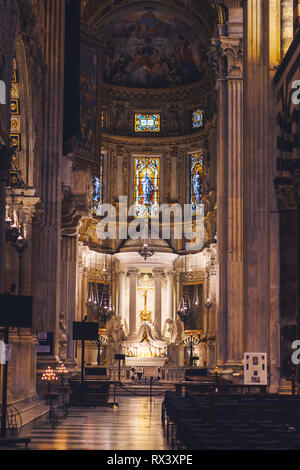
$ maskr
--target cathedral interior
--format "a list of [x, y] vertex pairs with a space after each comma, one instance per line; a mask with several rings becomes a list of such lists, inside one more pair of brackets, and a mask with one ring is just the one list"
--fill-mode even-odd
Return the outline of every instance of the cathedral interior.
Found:
[[[142, 400], [149, 387], [163, 398], [164, 421], [177, 406], [174, 396], [191, 382], [201, 396], [214, 391], [236, 395], [254, 391], [255, 400], [262, 390], [271, 400], [300, 394], [300, 360], [296, 353], [300, 339], [300, 0], [0, 0], [0, 349], [2, 412], [15, 409], [24, 422], [38, 423], [47, 413], [45, 374], [67, 368], [72, 400], [76, 402], [79, 380], [110, 387], [110, 401], [113, 387], [124, 387], [119, 406], [130, 410], [129, 421], [144, 406]], [[182, 421], [175, 424], [177, 448], [202, 449], [200, 442]], [[32, 325], [8, 323], [11, 316], [24, 317], [27, 299], [32, 301]], [[75, 324], [96, 328], [96, 335], [84, 338], [75, 334]], [[300, 445], [300, 408], [294, 405], [299, 417], [293, 424], [299, 438], [293, 437], [295, 447]], [[8, 299], [20, 298], [16, 312], [5, 311]], [[169, 444], [158, 441], [155, 445], [167, 450]], [[8, 432], [2, 418], [2, 438]]]

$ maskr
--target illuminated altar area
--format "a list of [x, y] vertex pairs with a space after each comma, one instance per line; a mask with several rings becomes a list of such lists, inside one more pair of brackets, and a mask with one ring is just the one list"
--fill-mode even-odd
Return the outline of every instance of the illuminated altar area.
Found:
[[[190, 366], [190, 348], [182, 342], [193, 332], [196, 337], [201, 334], [201, 342], [195, 346], [193, 356], [198, 357], [195, 366], [213, 366], [215, 358], [215, 347], [213, 334], [215, 330], [215, 291], [216, 287], [215, 250], [206, 249], [201, 253], [187, 256], [185, 260], [172, 252], [164, 241], [158, 239], [152, 243], [155, 254], [146, 261], [137, 253], [137, 242], [131, 241], [126, 242], [120, 252], [111, 256], [93, 251], [81, 245], [80, 296], [86, 301], [81, 303], [82, 309], [87, 314], [89, 322], [97, 320], [100, 308], [89, 307], [91, 291], [91, 286], [97, 285], [99, 292], [108, 293], [101, 298], [113, 303], [113, 313], [106, 322], [101, 322], [101, 331], [108, 340], [101, 353], [101, 364], [112, 368], [116, 365], [114, 359], [115, 354], [125, 354], [124, 366], [133, 367], [144, 366], [176, 368]], [[186, 292], [196, 292], [191, 296], [195, 307], [185, 325], [178, 315], [183, 286]], [[87, 363], [97, 364], [97, 345], [87, 344]], [[207, 307], [206, 300], [209, 296], [212, 304]], [[182, 276], [186, 278], [182, 286]], [[191, 316], [196, 315], [196, 322]]]

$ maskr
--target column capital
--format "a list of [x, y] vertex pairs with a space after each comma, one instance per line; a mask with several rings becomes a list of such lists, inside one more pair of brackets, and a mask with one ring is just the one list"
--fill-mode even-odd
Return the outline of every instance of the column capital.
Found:
[[295, 196], [298, 205], [300, 202], [300, 159], [296, 159], [291, 162], [290, 167], [290, 171], [292, 178], [292, 183], [294, 188]]
[[243, 79], [243, 40], [239, 38], [223, 36], [211, 39], [211, 48], [209, 54], [209, 62], [215, 69], [218, 79]]
[[244, 0], [223, 0], [223, 3], [229, 8], [242, 8], [243, 4], [242, 6]]
[[154, 274], [154, 278], [157, 279], [158, 279], [164, 276], [165, 275], [164, 270], [163, 268], [155, 268], [153, 271]]
[[277, 198], [277, 206], [279, 211], [284, 210], [295, 210], [296, 208], [297, 201], [295, 187], [293, 184], [291, 177], [277, 177], [274, 181]]
[[174, 271], [167, 271], [165, 274], [167, 278], [173, 280], [176, 274]]
[[127, 276], [132, 277], [137, 277], [138, 271], [138, 269], [133, 267], [129, 267], [131, 268], [128, 268], [127, 272]]

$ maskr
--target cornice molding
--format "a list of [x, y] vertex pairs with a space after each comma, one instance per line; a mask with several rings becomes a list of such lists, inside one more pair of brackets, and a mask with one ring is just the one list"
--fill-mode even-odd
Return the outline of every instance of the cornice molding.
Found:
[[110, 144], [141, 149], [143, 150], [148, 149], [149, 152], [152, 147], [156, 151], [159, 149], [168, 150], [177, 146], [192, 146], [200, 143], [204, 143], [206, 139], [208, 139], [210, 129], [214, 126], [209, 124], [202, 130], [194, 133], [181, 136], [157, 137], [152, 137], [146, 136], [136, 137], [120, 136], [103, 133], [101, 141], [103, 147]]

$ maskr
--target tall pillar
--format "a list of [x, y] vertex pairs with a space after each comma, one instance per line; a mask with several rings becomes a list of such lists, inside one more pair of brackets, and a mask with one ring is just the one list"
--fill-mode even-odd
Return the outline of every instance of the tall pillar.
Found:
[[[244, 64], [245, 76], [244, 99], [244, 209], [244, 330], [245, 351], [254, 351], [269, 352], [270, 312], [270, 289], [271, 275], [274, 256], [270, 256], [271, 251], [279, 249], [274, 242], [279, 235], [274, 233], [277, 226], [271, 225], [271, 211], [276, 207], [275, 198], [275, 191], [271, 189], [273, 184], [275, 161], [275, 112], [273, 88], [273, 71], [278, 53], [271, 20], [277, 12], [273, 9], [280, 4], [271, 0], [248, 0], [245, 4], [244, 10], [245, 28], [245, 47]], [[279, 259], [279, 252], [275, 258]]]
[[167, 290], [166, 309], [166, 318], [172, 318], [174, 321], [174, 317], [173, 296], [174, 273], [172, 272], [168, 272], [167, 275]]
[[162, 278], [164, 274], [164, 273], [163, 269], [159, 268], [154, 269], [155, 289], [155, 312], [154, 325], [155, 331], [159, 334], [161, 334], [162, 328], [162, 313], [161, 308], [162, 294], [161, 296], [162, 287], [161, 282], [162, 284]]
[[218, 227], [218, 277], [217, 342], [217, 356], [220, 363], [225, 363], [229, 366], [240, 366], [243, 355], [243, 145], [243, 13], [241, 2], [226, 0], [229, 13], [226, 37], [224, 25], [220, 25], [219, 36], [212, 40], [212, 57], [217, 67], [218, 113], [218, 172], [217, 179]]
[[60, 242], [61, 210], [61, 165], [63, 141], [63, 103], [64, 81], [64, 49], [65, 27], [65, 0], [45, 0], [40, 10], [38, 19], [40, 30], [44, 32], [42, 44], [42, 52], [46, 66], [44, 109], [44, 124], [43, 147], [41, 157], [43, 162], [41, 176], [41, 184], [42, 192], [41, 196], [44, 214], [34, 231], [35, 261], [33, 269], [33, 293], [35, 300], [35, 310], [34, 321], [37, 331], [54, 332], [54, 355], [58, 356], [58, 330], [60, 303], [59, 294], [61, 249]]
[[66, 357], [68, 361], [74, 361], [74, 350], [72, 337], [73, 321], [76, 321], [76, 266], [77, 240], [76, 236], [71, 237], [69, 236], [62, 236], [61, 249], [61, 279], [60, 308], [60, 312], [64, 314], [64, 319], [66, 327], [68, 341], [67, 346]]
[[129, 334], [135, 333], [136, 329], [136, 298], [137, 282], [137, 278], [138, 270], [135, 268], [130, 268], [128, 271], [128, 275], [130, 280], [130, 284], [129, 313]]
[[119, 288], [118, 305], [118, 309], [119, 315], [122, 319], [124, 325], [125, 314], [126, 312], [125, 301], [125, 285], [126, 277], [125, 272], [122, 272], [122, 270], [119, 274]]

